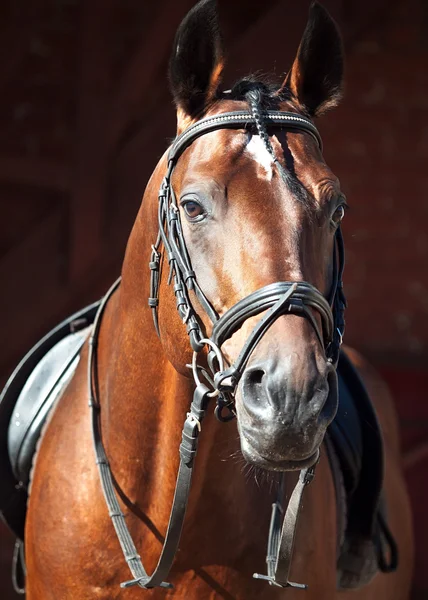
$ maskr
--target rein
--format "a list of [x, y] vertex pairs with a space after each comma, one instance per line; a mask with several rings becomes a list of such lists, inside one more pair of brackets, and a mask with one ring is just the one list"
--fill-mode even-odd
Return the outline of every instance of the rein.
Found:
[[[278, 282], [267, 285], [242, 299], [219, 317], [197, 282], [184, 239], [177, 202], [171, 182], [173, 172], [179, 158], [188, 146], [200, 136], [218, 129], [255, 129], [256, 118], [247, 111], [237, 111], [206, 118], [195, 123], [177, 137], [169, 151], [167, 171], [160, 188], [158, 213], [159, 233], [153, 246], [149, 265], [151, 273], [149, 306], [152, 310], [154, 325], [159, 336], [158, 314], [160, 275], [161, 245], [165, 250], [170, 269], [168, 283], [174, 283], [177, 310], [186, 328], [193, 351], [192, 370], [196, 386], [190, 408], [184, 423], [180, 448], [180, 462], [172, 508], [164, 543], [158, 563], [152, 575], [147, 575], [128, 529], [118, 501], [110, 469], [101, 438], [99, 415], [97, 357], [97, 342], [103, 313], [109, 299], [120, 284], [120, 277], [113, 285], [104, 298], [97, 313], [89, 343], [88, 373], [89, 404], [92, 414], [92, 429], [95, 454], [106, 504], [126, 561], [133, 576], [132, 580], [122, 583], [121, 587], [139, 586], [145, 589], [156, 587], [173, 587], [166, 581], [178, 547], [185, 515], [201, 425], [211, 398], [216, 398], [215, 414], [220, 421], [228, 421], [235, 416], [234, 397], [238, 383], [253, 350], [271, 325], [283, 314], [301, 315], [311, 323], [328, 361], [336, 368], [344, 329], [344, 310], [346, 306], [342, 283], [344, 264], [344, 249], [340, 226], [337, 230], [333, 261], [333, 285], [327, 300], [314, 286], [306, 282]], [[314, 477], [315, 469], [314, 465], [301, 471], [298, 482], [292, 494], [282, 524], [281, 520], [284, 477], [282, 473], [277, 502], [273, 504], [268, 543], [267, 575], [254, 574], [254, 578], [267, 580], [272, 586], [306, 588], [303, 584], [292, 583], [288, 580], [298, 519], [304, 490]], [[276, 111], [264, 111], [263, 116], [266, 125], [307, 133], [313, 137], [322, 150], [322, 143], [318, 131], [312, 122], [303, 116], [292, 113]], [[265, 314], [251, 332], [234, 364], [226, 367], [221, 347], [247, 319], [264, 312]], [[206, 338], [190, 297], [189, 291], [194, 292], [203, 309], [213, 324], [212, 337]], [[209, 372], [197, 364], [197, 356], [207, 345], [209, 350], [208, 357]], [[312, 310], [319, 312], [322, 325], [320, 329]], [[200, 374], [205, 378], [206, 384], [201, 381]]]

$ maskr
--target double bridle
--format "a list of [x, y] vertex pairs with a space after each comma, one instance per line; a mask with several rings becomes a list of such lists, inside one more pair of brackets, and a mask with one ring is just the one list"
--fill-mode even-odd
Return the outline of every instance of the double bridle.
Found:
[[[216, 398], [216, 417], [226, 422], [235, 416], [234, 399], [237, 386], [252, 352], [269, 327], [282, 315], [289, 314], [300, 315], [309, 320], [329, 362], [336, 366], [344, 329], [344, 310], [346, 306], [342, 283], [344, 264], [344, 249], [340, 226], [337, 230], [333, 259], [333, 283], [327, 299], [314, 286], [306, 282], [278, 282], [267, 285], [240, 300], [220, 317], [200, 287], [192, 267], [182, 230], [179, 209], [171, 182], [172, 174], [182, 153], [199, 137], [209, 132], [224, 128], [253, 130], [256, 125], [255, 115], [245, 111], [225, 113], [200, 120], [177, 137], [169, 151], [167, 171], [160, 188], [158, 213], [159, 233], [153, 246], [149, 265], [151, 273], [149, 306], [152, 310], [155, 328], [159, 336], [158, 313], [161, 259], [163, 246], [170, 269], [168, 283], [173, 283], [178, 313], [186, 327], [193, 353], [192, 370], [196, 386], [191, 405], [184, 424], [180, 452], [180, 463], [172, 509], [164, 544], [158, 564], [152, 575], [148, 575], [142, 564], [125, 522], [115, 491], [111, 473], [101, 439], [99, 413], [96, 348], [102, 315], [108, 300], [120, 283], [120, 278], [111, 288], [101, 303], [90, 340], [88, 368], [89, 404], [92, 409], [92, 427], [95, 451], [106, 503], [126, 560], [133, 576], [132, 580], [121, 584], [122, 588], [137, 585], [146, 589], [158, 586], [170, 587], [164, 580], [170, 571], [178, 546], [183, 525], [201, 425], [211, 398]], [[301, 471], [299, 480], [290, 499], [285, 516], [281, 525], [283, 478], [279, 487], [278, 500], [273, 506], [269, 535], [267, 560], [268, 574], [254, 576], [268, 581], [272, 586], [305, 588], [306, 586], [289, 582], [288, 577], [292, 556], [297, 521], [304, 489], [314, 476], [315, 465]], [[314, 124], [303, 116], [288, 112], [264, 111], [264, 124], [311, 135], [322, 149], [321, 138]], [[247, 319], [265, 313], [251, 332], [233, 365], [226, 365], [221, 349], [223, 344], [240, 328]], [[201, 306], [213, 324], [211, 336], [207, 338], [191, 300], [190, 291], [195, 294]], [[208, 346], [208, 370], [197, 364], [197, 355]], [[321, 328], [313, 314], [314, 310], [320, 315]]]

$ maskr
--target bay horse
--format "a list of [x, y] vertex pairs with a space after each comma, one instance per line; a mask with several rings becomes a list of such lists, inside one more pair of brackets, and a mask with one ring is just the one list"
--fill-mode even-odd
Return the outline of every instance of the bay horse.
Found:
[[[341, 337], [341, 281], [340, 224], [347, 206], [337, 178], [323, 160], [318, 133], [311, 120], [337, 104], [342, 91], [343, 51], [337, 26], [323, 7], [313, 3], [297, 56], [283, 83], [276, 89], [254, 77], [239, 81], [230, 91], [220, 91], [223, 55], [215, 1], [203, 0], [191, 10], [178, 29], [170, 64], [170, 83], [177, 108], [178, 138], [159, 162], [149, 182], [127, 246], [120, 284], [112, 289], [101, 309], [76, 371], [46, 423], [33, 465], [25, 534], [28, 600], [69, 600], [153, 597], [240, 599], [275, 598], [402, 600], [408, 598], [412, 571], [412, 543], [410, 509], [400, 464], [397, 422], [389, 393], [373, 369], [354, 351], [346, 349], [373, 400], [383, 433], [385, 457], [383, 495], [388, 521], [401, 554], [397, 570], [389, 574], [378, 573], [357, 590], [338, 589], [337, 550], [340, 518], [331, 465], [323, 439], [338, 407], [335, 365]], [[307, 584], [307, 591], [293, 588], [270, 569], [266, 582], [253, 580], [253, 571], [263, 570], [267, 531], [279, 472], [297, 515], [301, 506], [290, 579]], [[179, 468], [178, 503], [185, 504], [189, 480], [184, 473], [193, 463], [200, 429], [200, 445], [180, 544], [181, 524], [172, 519], [173, 568], [166, 576], [175, 587], [143, 575], [135, 551], [140, 552], [148, 573], [154, 571], [166, 532]], [[131, 579], [114, 527], [126, 547], [125, 520], [134, 544], [124, 548], [135, 579]], [[284, 535], [290, 559], [297, 522]], [[246, 462], [251, 466], [246, 478], [242, 471]], [[236, 415], [237, 423], [220, 424]], [[211, 406], [216, 403], [217, 420]]]

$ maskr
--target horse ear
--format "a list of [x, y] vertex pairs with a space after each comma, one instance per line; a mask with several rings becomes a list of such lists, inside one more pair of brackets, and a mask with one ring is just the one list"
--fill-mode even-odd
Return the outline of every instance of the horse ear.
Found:
[[327, 110], [337, 105], [341, 98], [343, 89], [343, 77], [344, 63], [342, 39], [338, 28], [335, 22], [324, 7], [317, 2], [313, 2], [310, 8], [308, 21], [294, 62], [280, 90], [288, 89], [310, 116], [318, 116]]
[[216, 96], [224, 64], [222, 41], [220, 32], [216, 0], [201, 0], [191, 9], [178, 28], [169, 67], [169, 76], [172, 93], [177, 107], [179, 125], [179, 129], [186, 126], [194, 119], [201, 116]]

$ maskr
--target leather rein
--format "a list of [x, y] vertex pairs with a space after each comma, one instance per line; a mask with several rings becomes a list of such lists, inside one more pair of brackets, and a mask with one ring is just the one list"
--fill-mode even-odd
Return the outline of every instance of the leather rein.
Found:
[[[149, 266], [151, 272], [149, 305], [152, 311], [155, 328], [159, 336], [158, 315], [161, 249], [163, 245], [170, 268], [168, 283], [174, 283], [177, 310], [186, 327], [193, 353], [192, 368], [195, 386], [192, 402], [183, 427], [179, 469], [170, 517], [164, 543], [158, 563], [153, 573], [149, 575], [144, 568], [125, 521], [116, 493], [110, 468], [102, 442], [99, 415], [97, 353], [97, 345], [102, 316], [109, 299], [120, 284], [120, 278], [113, 284], [100, 305], [89, 341], [88, 374], [89, 403], [92, 417], [92, 430], [95, 454], [106, 504], [126, 561], [134, 579], [120, 584], [125, 588], [137, 585], [144, 589], [173, 586], [165, 581], [171, 568], [179, 543], [187, 505], [193, 469], [202, 422], [211, 398], [216, 398], [215, 414], [220, 421], [227, 421], [235, 417], [234, 397], [239, 380], [254, 349], [266, 331], [281, 315], [290, 314], [300, 315], [308, 319], [314, 329], [328, 361], [336, 367], [344, 330], [344, 312], [346, 305], [343, 289], [344, 249], [340, 226], [337, 230], [333, 261], [333, 282], [327, 299], [308, 282], [277, 282], [263, 287], [239, 301], [220, 317], [201, 289], [192, 267], [183, 234], [178, 206], [171, 182], [171, 178], [179, 157], [197, 138], [209, 132], [224, 128], [254, 130], [257, 121], [250, 112], [237, 111], [206, 118], [195, 123], [176, 138], [169, 151], [167, 171], [160, 188], [158, 213], [159, 233], [152, 250]], [[304, 489], [313, 480], [315, 469], [315, 465], [301, 471], [298, 482], [292, 494], [282, 524], [281, 519], [284, 478], [282, 473], [277, 502], [273, 504], [267, 551], [267, 575], [254, 574], [255, 578], [267, 580], [271, 585], [305, 589], [305, 585], [290, 582], [288, 578], [290, 569], [297, 523]], [[293, 131], [300, 131], [311, 135], [322, 149], [321, 138], [315, 126], [309, 119], [294, 113], [266, 110], [263, 114], [266, 125]], [[221, 350], [222, 345], [241, 327], [245, 320], [263, 312], [265, 313], [250, 334], [234, 364], [227, 366]], [[190, 298], [192, 291], [213, 324], [212, 335], [207, 338]], [[208, 370], [197, 364], [197, 355], [208, 346]], [[321, 329], [313, 315], [314, 309], [321, 317]]]

